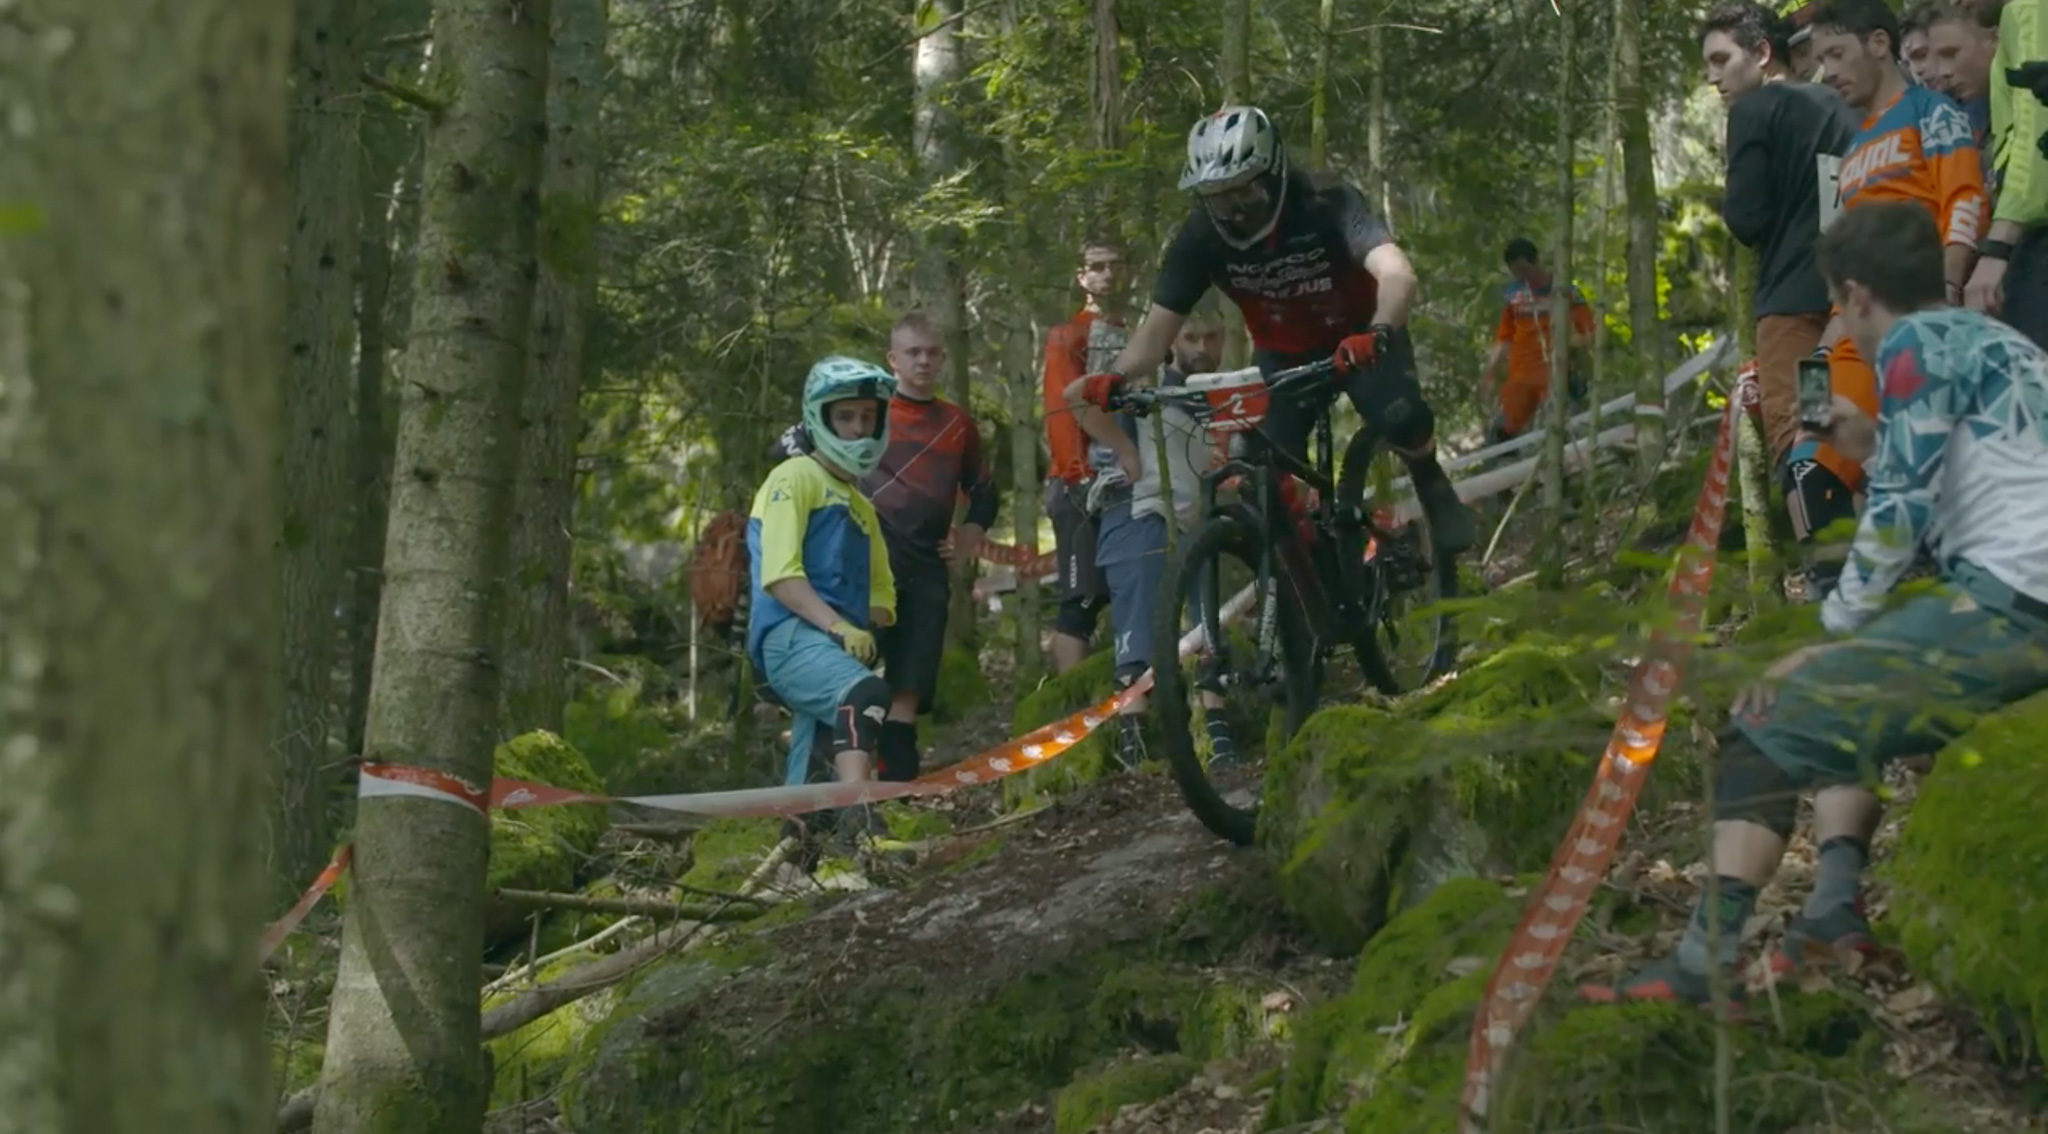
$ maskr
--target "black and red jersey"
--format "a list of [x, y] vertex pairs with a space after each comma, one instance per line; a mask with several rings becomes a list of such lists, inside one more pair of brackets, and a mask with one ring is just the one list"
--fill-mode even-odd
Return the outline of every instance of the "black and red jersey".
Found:
[[859, 483], [863, 492], [875, 506], [899, 582], [906, 576], [945, 572], [937, 547], [951, 530], [957, 501], [964, 494], [968, 503], [966, 521], [987, 528], [995, 519], [998, 495], [974, 421], [963, 408], [942, 399], [919, 401], [898, 394], [890, 400], [887, 420], [888, 444], [880, 464]]
[[1234, 248], [1221, 237], [1207, 212], [1198, 205], [1181, 227], [1169, 249], [1152, 297], [1155, 304], [1185, 316], [1212, 286], [1223, 291], [1241, 310], [1255, 348], [1282, 356], [1333, 351], [1344, 336], [1369, 326], [1377, 304], [1377, 281], [1364, 265], [1368, 252], [1393, 240], [1387, 228], [1358, 191], [1341, 183], [1321, 184], [1298, 172], [1287, 176], [1280, 219], [1266, 239], [1249, 249]]

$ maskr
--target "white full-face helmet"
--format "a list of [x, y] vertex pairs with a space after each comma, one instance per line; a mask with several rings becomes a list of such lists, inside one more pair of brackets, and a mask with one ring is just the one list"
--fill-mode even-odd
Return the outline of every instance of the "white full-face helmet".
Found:
[[1196, 194], [1224, 239], [1234, 247], [1246, 248], [1269, 236], [1281, 213], [1286, 171], [1285, 151], [1277, 130], [1263, 111], [1251, 106], [1227, 106], [1193, 124], [1188, 137], [1186, 162], [1178, 186]]

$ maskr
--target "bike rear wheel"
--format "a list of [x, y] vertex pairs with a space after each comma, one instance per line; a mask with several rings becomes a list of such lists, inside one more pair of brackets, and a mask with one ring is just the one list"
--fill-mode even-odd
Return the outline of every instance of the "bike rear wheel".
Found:
[[[1249, 845], [1255, 838], [1257, 807], [1232, 804], [1212, 775], [1210, 718], [1219, 713], [1242, 762], [1249, 760], [1255, 737], [1269, 746], [1289, 740], [1313, 709], [1316, 698], [1309, 643], [1300, 609], [1284, 577], [1276, 571], [1260, 582], [1260, 546], [1265, 531], [1255, 512], [1242, 507], [1212, 516], [1192, 532], [1168, 569], [1154, 613], [1154, 717], [1171, 771], [1190, 809], [1207, 828], [1234, 844]], [[1252, 588], [1254, 602], [1233, 627], [1217, 617], [1246, 588]], [[1183, 660], [1177, 648], [1184, 627], [1202, 628], [1205, 645]], [[1273, 647], [1259, 648], [1261, 620], [1271, 609]]]
[[[1455, 620], [1444, 604], [1459, 593], [1456, 560], [1437, 555], [1426, 517], [1420, 516], [1396, 530], [1376, 533], [1363, 523], [1340, 525], [1339, 557], [1358, 617], [1347, 630], [1367, 681], [1389, 697], [1416, 688], [1453, 668], [1458, 647]], [[1339, 516], [1363, 516], [1365, 491], [1379, 438], [1362, 428], [1349, 444], [1336, 491]]]

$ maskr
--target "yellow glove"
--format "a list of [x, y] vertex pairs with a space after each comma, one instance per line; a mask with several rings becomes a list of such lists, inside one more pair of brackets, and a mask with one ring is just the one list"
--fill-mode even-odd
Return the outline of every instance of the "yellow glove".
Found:
[[873, 634], [856, 626], [848, 621], [842, 620], [834, 623], [828, 632], [832, 639], [856, 659], [866, 665], [873, 665], [878, 657], [877, 643]]

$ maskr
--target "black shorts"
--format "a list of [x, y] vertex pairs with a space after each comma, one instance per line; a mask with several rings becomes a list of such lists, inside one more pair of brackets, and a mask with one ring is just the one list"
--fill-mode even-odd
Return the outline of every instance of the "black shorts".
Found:
[[1086, 488], [1055, 479], [1047, 482], [1043, 504], [1054, 528], [1059, 604], [1054, 623], [1055, 631], [1085, 640], [1092, 636], [1102, 610], [1109, 602], [1109, 588], [1105, 575], [1096, 562], [1098, 520], [1084, 509]]
[[918, 714], [931, 712], [944, 650], [950, 598], [950, 582], [946, 573], [919, 572], [897, 576], [896, 621], [877, 636], [884, 663], [884, 675], [893, 696], [911, 690], [918, 697]]
[[[1426, 445], [1433, 437], [1434, 413], [1424, 399], [1415, 371], [1411, 341], [1405, 330], [1396, 332], [1388, 342], [1388, 355], [1371, 368], [1356, 370], [1331, 386], [1329, 395], [1273, 401], [1261, 429], [1277, 448], [1305, 458], [1310, 434], [1316, 418], [1340, 391], [1346, 395], [1369, 427], [1379, 430], [1382, 437], [1396, 447], [1413, 450]], [[1301, 355], [1283, 355], [1261, 350], [1254, 359], [1263, 373], [1269, 376], [1276, 371], [1327, 359], [1329, 352]]]

